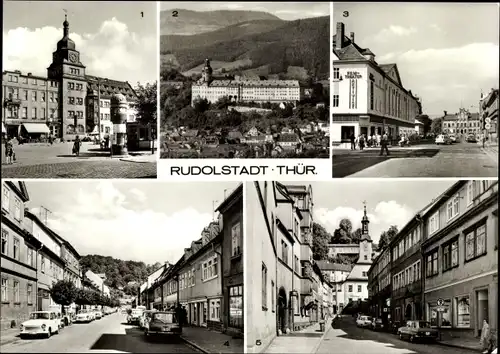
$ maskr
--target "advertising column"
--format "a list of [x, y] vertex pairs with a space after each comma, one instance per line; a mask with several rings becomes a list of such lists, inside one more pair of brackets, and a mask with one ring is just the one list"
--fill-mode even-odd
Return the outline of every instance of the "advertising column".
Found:
[[111, 151], [112, 156], [117, 157], [122, 157], [128, 155], [126, 143], [126, 133], [127, 111], [127, 102], [125, 96], [121, 94], [117, 94], [112, 96], [111, 101], [111, 120], [113, 124], [113, 138], [112, 142]]

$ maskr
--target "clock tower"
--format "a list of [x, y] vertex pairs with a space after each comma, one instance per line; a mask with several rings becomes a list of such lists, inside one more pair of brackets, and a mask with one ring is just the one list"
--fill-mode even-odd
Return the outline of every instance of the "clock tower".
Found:
[[364, 214], [361, 221], [362, 227], [361, 226], [362, 234], [360, 239], [359, 252], [359, 258], [358, 262], [367, 262], [372, 263], [372, 241], [370, 235], [369, 237], [369, 232], [368, 228], [369, 220], [367, 216], [366, 206], [366, 202], [364, 202]]
[[49, 84], [58, 86], [58, 116], [59, 122], [58, 137], [67, 140], [73, 140], [78, 135], [82, 135], [86, 133], [85, 125], [86, 109], [85, 100], [87, 92], [87, 83], [85, 73], [85, 67], [80, 60], [80, 54], [76, 49], [74, 41], [69, 38], [69, 23], [66, 15], [63, 24], [63, 37], [57, 44], [57, 48], [53, 55], [53, 59], [51, 65], [47, 68]]

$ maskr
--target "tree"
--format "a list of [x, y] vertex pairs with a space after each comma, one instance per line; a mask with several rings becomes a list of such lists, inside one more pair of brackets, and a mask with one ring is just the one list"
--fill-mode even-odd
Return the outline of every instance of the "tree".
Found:
[[331, 236], [326, 230], [323, 226], [317, 223], [313, 223], [313, 246], [312, 244], [313, 258], [316, 260], [322, 260], [327, 259], [328, 255], [328, 242]]
[[361, 235], [362, 237], [362, 232], [361, 228], [357, 228], [351, 235], [351, 239], [353, 243], [359, 244], [360, 243]]
[[151, 124], [156, 126], [157, 120], [157, 83], [156, 81], [152, 84], [148, 83], [144, 86], [139, 83], [135, 90], [137, 94], [137, 100], [132, 106], [136, 109], [137, 113], [137, 121], [143, 124]]
[[397, 235], [398, 231], [398, 229], [396, 225], [391, 225], [387, 231], [383, 231], [380, 236], [380, 239], [378, 245], [378, 250], [381, 252], [388, 246], [393, 238]]
[[436, 118], [432, 120], [431, 125], [431, 133], [435, 134], [436, 135], [440, 134], [442, 131], [442, 126], [443, 118]]
[[53, 285], [50, 290], [50, 294], [53, 301], [61, 306], [61, 313], [65, 315], [65, 310], [64, 306], [68, 306], [75, 302], [77, 294], [77, 289], [72, 281], [66, 280], [60, 280]]
[[202, 99], [196, 99], [193, 104], [194, 111], [198, 113], [203, 113], [209, 109], [210, 108], [210, 104], [206, 98]]
[[351, 241], [352, 224], [350, 220], [346, 218], [345, 218], [340, 221], [339, 226], [334, 232], [333, 238], [332, 239], [332, 243], [344, 244], [351, 243], [352, 239]]

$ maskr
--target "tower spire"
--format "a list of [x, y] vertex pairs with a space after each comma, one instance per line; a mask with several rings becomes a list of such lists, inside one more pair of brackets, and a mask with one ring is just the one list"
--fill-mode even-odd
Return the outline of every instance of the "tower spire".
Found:
[[69, 23], [67, 19], [67, 14], [65, 14], [65, 19], [63, 23], [63, 33], [66, 38], [69, 34]]
[[362, 239], [367, 237], [369, 240], [369, 235], [368, 228], [369, 220], [367, 214], [366, 205], [366, 201], [363, 201], [364, 207], [364, 214], [361, 221], [362, 227]]

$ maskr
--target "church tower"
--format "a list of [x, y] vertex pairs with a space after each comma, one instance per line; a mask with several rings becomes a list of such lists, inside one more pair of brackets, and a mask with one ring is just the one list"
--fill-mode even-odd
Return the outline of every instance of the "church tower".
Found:
[[207, 59], [205, 59], [205, 65], [203, 69], [202, 74], [203, 82], [209, 84], [212, 80], [212, 73], [213, 71], [210, 65], [210, 61], [207, 57]]
[[87, 85], [85, 73], [85, 67], [80, 60], [80, 54], [76, 49], [74, 41], [69, 38], [69, 23], [66, 15], [63, 24], [63, 37], [57, 44], [57, 49], [53, 53], [53, 61], [47, 69], [49, 84], [54, 84], [58, 86], [58, 95], [57, 99], [59, 103], [58, 120], [59, 118], [59, 128], [55, 136], [67, 140], [74, 140], [75, 136], [85, 134], [86, 101]]
[[363, 217], [361, 221], [362, 227], [362, 234], [360, 239], [359, 256], [358, 262], [367, 262], [372, 263], [372, 241], [369, 235], [369, 230], [368, 228], [369, 220], [367, 216], [366, 205], [365, 202], [364, 209], [364, 213]]

